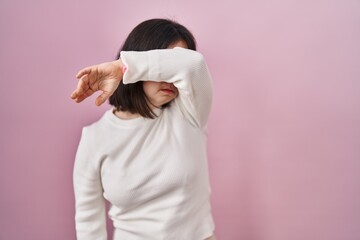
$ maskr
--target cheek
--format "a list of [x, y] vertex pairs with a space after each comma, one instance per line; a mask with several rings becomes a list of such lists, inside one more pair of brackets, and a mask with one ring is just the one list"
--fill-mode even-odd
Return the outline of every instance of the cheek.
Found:
[[155, 92], [156, 88], [155, 84], [151, 82], [147, 81], [143, 83], [143, 89], [145, 94], [149, 96], [150, 95], [151, 95]]

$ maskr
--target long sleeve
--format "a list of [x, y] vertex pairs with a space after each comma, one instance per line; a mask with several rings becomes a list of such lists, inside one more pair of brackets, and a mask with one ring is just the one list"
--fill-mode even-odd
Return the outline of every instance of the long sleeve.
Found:
[[100, 177], [99, 165], [94, 160], [94, 147], [91, 146], [89, 137], [87, 135], [86, 127], [84, 127], [82, 133], [79, 145], [76, 154], [73, 172], [73, 181], [76, 206], [76, 210], [75, 219], [77, 240], [107, 240], [105, 207], [105, 201], [103, 197], [103, 190]]
[[122, 51], [120, 57], [126, 66], [127, 70], [123, 77], [124, 84], [134, 83], [138, 81], [163, 81], [171, 83], [179, 89], [179, 95], [175, 100], [185, 118], [193, 125], [200, 128], [204, 128], [206, 126], [212, 102], [212, 79], [202, 54], [198, 52], [183, 48], [177, 47], [173, 49], [160, 49], [140, 52], [132, 51]]

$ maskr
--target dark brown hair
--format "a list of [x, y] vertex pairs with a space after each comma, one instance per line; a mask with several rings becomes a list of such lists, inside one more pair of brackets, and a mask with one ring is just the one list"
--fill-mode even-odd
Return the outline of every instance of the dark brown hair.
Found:
[[[141, 23], [134, 28], [128, 36], [120, 50], [119, 50], [115, 60], [120, 59], [120, 51], [144, 51], [156, 49], [166, 49], [172, 44], [180, 40], [184, 41], [189, 49], [196, 50], [196, 42], [191, 32], [186, 28], [180, 24], [172, 20], [166, 19], [150, 19]], [[132, 84], [123, 84], [122, 80], [118, 87], [114, 93], [109, 99], [110, 104], [116, 107], [116, 110], [127, 111], [131, 113], [139, 113], [141, 116], [149, 118], [155, 118], [156, 114], [151, 109], [148, 105], [146, 100], [146, 96], [143, 89], [143, 80]], [[168, 107], [169, 103], [162, 105], [162, 108]]]

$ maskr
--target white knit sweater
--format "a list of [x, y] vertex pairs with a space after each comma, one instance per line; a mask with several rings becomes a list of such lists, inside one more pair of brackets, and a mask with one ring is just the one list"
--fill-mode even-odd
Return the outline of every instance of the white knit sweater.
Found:
[[158, 117], [154, 119], [140, 117], [128, 120], [119, 119], [110, 108], [98, 121], [83, 128], [75, 160], [73, 178], [76, 206], [76, 232], [78, 240], [107, 240], [105, 205], [105, 199], [112, 203], [108, 215], [112, 219], [115, 228], [113, 240], [202, 240], [212, 235], [215, 227], [211, 212], [210, 199], [211, 190], [209, 182], [206, 143], [207, 136], [206, 125], [211, 106], [212, 92], [211, 77], [202, 55], [198, 52], [177, 47], [173, 49], [154, 50], [141, 52], [126, 51], [121, 52], [121, 59], [128, 68], [123, 78], [124, 84], [130, 84], [141, 80], [164, 81], [173, 83], [179, 89], [179, 95], [167, 109], [154, 109]]

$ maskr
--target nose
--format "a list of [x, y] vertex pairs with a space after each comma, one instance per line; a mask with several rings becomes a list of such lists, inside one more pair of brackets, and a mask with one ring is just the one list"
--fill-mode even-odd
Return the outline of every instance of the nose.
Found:
[[173, 83], [170, 83], [164, 82], [161, 87], [164, 88], [166, 88], [174, 90], [176, 88]]

